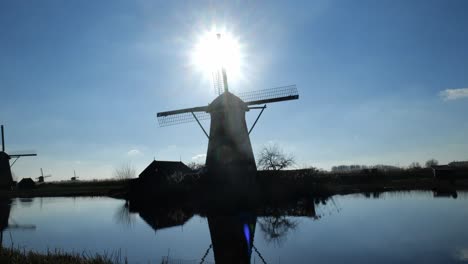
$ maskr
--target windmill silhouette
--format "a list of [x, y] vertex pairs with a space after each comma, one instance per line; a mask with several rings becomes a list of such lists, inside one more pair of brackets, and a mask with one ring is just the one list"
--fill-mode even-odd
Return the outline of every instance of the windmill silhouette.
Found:
[[53, 175], [48, 174], [50, 175], [45, 175], [43, 174], [43, 170], [44, 169], [40, 168], [41, 174], [41, 176], [35, 178], [38, 179], [39, 184], [40, 183], [43, 183], [45, 178], [51, 177]]
[[[214, 86], [218, 96], [209, 105], [162, 112], [157, 113], [158, 122], [160, 126], [166, 126], [189, 122], [196, 121], [209, 140], [206, 161], [206, 168], [211, 182], [218, 182], [243, 185], [252, 183], [254, 177], [251, 177], [252, 173], [256, 171], [256, 165], [252, 148], [249, 136], [266, 107], [266, 104], [271, 103], [298, 99], [299, 97], [297, 89], [295, 85], [241, 93], [236, 95], [230, 92], [228, 86], [227, 74], [225, 68], [221, 62], [220, 68], [214, 74]], [[245, 117], [245, 113], [252, 109], [261, 109], [261, 110], [252, 126], [248, 130]], [[199, 121], [204, 120], [211, 118], [210, 130], [208, 134]], [[218, 40], [221, 40], [221, 35], [217, 34]]]
[[[16, 162], [20, 157], [29, 156], [37, 156], [37, 154], [35, 153], [23, 153], [7, 154], [5, 150], [4, 130], [4, 126], [2, 124], [1, 126], [2, 149], [0, 152], [0, 189], [6, 189], [10, 188], [13, 184], [13, 178], [11, 172], [11, 168]], [[10, 166], [9, 160], [12, 158], [16, 158]]]
[[74, 175], [75, 176], [71, 177], [71, 181], [77, 181], [79, 177], [76, 175], [76, 171], [74, 169]]

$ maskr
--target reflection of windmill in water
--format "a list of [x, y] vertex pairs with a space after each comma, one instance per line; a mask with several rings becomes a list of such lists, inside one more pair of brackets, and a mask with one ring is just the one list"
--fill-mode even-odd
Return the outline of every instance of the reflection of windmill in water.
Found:
[[[20, 157], [29, 156], [37, 156], [37, 154], [35, 153], [23, 153], [7, 154], [5, 150], [4, 129], [3, 125], [1, 125], [1, 131], [2, 149], [0, 152], [0, 189], [8, 189], [12, 186], [13, 182], [13, 176], [12, 178], [11, 168], [16, 162]], [[9, 160], [13, 158], [16, 158], [10, 166], [10, 164]]]
[[43, 183], [46, 177], [47, 178], [53, 176], [49, 174], [50, 175], [44, 175], [43, 170], [44, 169], [40, 168], [41, 174], [41, 176], [35, 178], [38, 179], [38, 183]]
[[[211, 244], [206, 245], [206, 250], [200, 253], [200, 263], [206, 263], [210, 253], [213, 252], [216, 263], [250, 263], [251, 256], [254, 251], [263, 261], [263, 258], [254, 245], [254, 238], [256, 222], [257, 218], [255, 213], [251, 211], [238, 211], [223, 215], [216, 212], [208, 212], [206, 216], [210, 232], [211, 240]], [[115, 219], [119, 224], [132, 225], [131, 213], [136, 213], [156, 232], [163, 229], [184, 225], [196, 214], [204, 215], [206, 211], [198, 211], [200, 208], [195, 209], [190, 207], [181, 207], [153, 206], [137, 206], [126, 203], [116, 210]], [[172, 257], [165, 256], [161, 263], [185, 263], [183, 260]]]
[[[256, 165], [249, 135], [266, 107], [266, 103], [271, 103], [297, 99], [299, 98], [298, 91], [294, 85], [290, 86], [269, 89], [242, 93], [235, 95], [229, 91], [226, 71], [222, 61], [219, 69], [215, 75], [215, 89], [218, 93], [218, 97], [208, 105], [158, 113], [157, 115], [160, 126], [165, 126], [194, 121], [198, 123], [209, 140], [206, 161], [206, 166], [208, 174], [212, 181], [244, 186], [244, 185], [253, 182], [253, 176], [248, 172], [256, 172]], [[260, 113], [250, 129], [247, 128], [245, 113], [252, 109], [261, 109]], [[209, 135], [205, 130], [199, 121], [211, 118], [211, 122]], [[219, 45], [221, 45], [221, 35], [217, 34]], [[223, 178], [218, 177], [214, 174], [223, 174]]]
[[9, 224], [11, 205], [11, 201], [9, 200], [0, 200], [0, 247], [3, 246], [3, 232], [7, 229], [15, 229], [28, 230], [32, 230], [36, 229], [36, 225], [23, 225], [16, 223]]
[[[255, 244], [255, 233], [259, 224], [260, 231], [264, 232], [265, 238], [275, 243], [286, 237], [288, 233], [294, 230], [298, 224], [292, 217], [307, 217], [313, 221], [320, 219], [322, 214], [327, 215], [328, 211], [323, 210], [317, 215], [316, 206], [325, 207], [328, 203], [329, 197], [312, 197], [308, 196], [298, 200], [285, 201], [281, 203], [261, 203], [247, 209], [227, 209], [221, 212], [210, 207], [202, 206], [191, 207], [186, 205], [170, 206], [157, 206], [153, 204], [144, 206], [138, 204], [126, 203], [116, 212], [117, 218], [125, 217], [129, 218], [131, 213], [137, 213], [155, 231], [171, 227], [185, 225], [195, 214], [207, 218], [211, 241], [209, 245], [205, 246], [206, 250], [200, 253], [201, 259], [200, 263], [205, 263], [213, 255], [216, 263], [250, 263], [254, 261], [266, 262], [260, 251]], [[168, 256], [163, 258], [162, 263], [185, 263], [183, 260]], [[131, 223], [132, 219], [115, 219], [120, 223], [126, 224]], [[332, 200], [331, 206], [337, 208], [336, 203]], [[123, 210], [130, 210], [127, 212], [120, 212]]]

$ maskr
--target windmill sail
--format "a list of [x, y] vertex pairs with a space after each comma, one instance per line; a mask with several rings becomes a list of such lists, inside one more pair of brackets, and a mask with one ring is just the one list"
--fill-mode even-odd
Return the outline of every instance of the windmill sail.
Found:
[[296, 85], [289, 85], [291, 86], [286, 86], [274, 88], [260, 90], [254, 91], [250, 91], [237, 94], [237, 96], [241, 99], [248, 105], [254, 105], [270, 103], [298, 99], [299, 97], [298, 91]]
[[196, 121], [194, 115], [200, 120], [206, 120], [210, 118], [210, 115], [206, 112], [207, 106], [198, 107], [182, 109], [171, 111], [157, 113], [158, 122], [161, 127], [191, 122]]
[[9, 153], [9, 155], [11, 158], [15, 158], [31, 156], [37, 156], [37, 153], [34, 151], [25, 151], [21, 152], [15, 152]]
[[[235, 94], [248, 105], [256, 105], [298, 99], [299, 97], [298, 91], [296, 85], [295, 85], [252, 91]], [[193, 116], [195, 115], [198, 120], [205, 120], [210, 119], [210, 115], [206, 112], [208, 107], [209, 106], [203, 106], [201, 107], [196, 107], [163, 112], [157, 113], [158, 122], [161, 127], [197, 121]], [[218, 87], [221, 94], [224, 88], [221, 80]]]
[[221, 95], [224, 91], [223, 79], [222, 74], [220, 71], [221, 70], [217, 70], [212, 73], [213, 83], [213, 85], [214, 91], [216, 95]]

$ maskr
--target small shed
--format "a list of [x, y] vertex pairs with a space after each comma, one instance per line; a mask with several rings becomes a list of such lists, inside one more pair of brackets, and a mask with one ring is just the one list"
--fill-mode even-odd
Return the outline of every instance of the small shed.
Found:
[[17, 185], [18, 189], [31, 189], [35, 188], [35, 182], [30, 178], [23, 178]]
[[182, 180], [183, 176], [186, 174], [192, 173], [192, 170], [182, 162], [178, 161], [159, 161], [155, 160], [146, 167], [139, 175], [139, 179], [144, 182], [148, 182], [162, 184], [168, 183], [172, 181], [176, 181]]
[[456, 171], [454, 167], [447, 165], [433, 165], [435, 166], [431, 166], [433, 173], [434, 178], [442, 180], [453, 180]]

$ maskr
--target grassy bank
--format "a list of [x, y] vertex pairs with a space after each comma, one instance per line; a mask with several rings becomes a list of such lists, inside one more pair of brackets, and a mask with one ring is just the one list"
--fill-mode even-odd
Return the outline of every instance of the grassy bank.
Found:
[[48, 264], [52, 263], [57, 264], [97, 264], [128, 263], [126, 258], [122, 258], [120, 254], [105, 254], [101, 255], [99, 254], [91, 255], [84, 253], [80, 254], [76, 253], [66, 253], [59, 250], [49, 251], [43, 254], [30, 251], [22, 250], [11, 248], [6, 248], [0, 247], [0, 263], [21, 264]]
[[304, 169], [305, 170], [273, 171], [259, 171], [257, 177], [257, 181], [263, 190], [277, 195], [282, 193], [299, 192], [306, 192], [313, 190], [319, 193], [329, 195], [368, 192], [404, 191], [409, 190], [468, 190], [468, 173], [462, 175], [455, 181], [440, 180], [433, 177], [432, 169], [391, 170], [393, 171], [368, 170], [340, 173], [335, 173]]
[[128, 186], [128, 180], [95, 180], [91, 181], [77, 181], [55, 182], [37, 184], [34, 189], [26, 189], [0, 190], [0, 197], [12, 198], [17, 197], [57, 197], [80, 196], [100, 196], [123, 197]]
[[[328, 196], [336, 194], [342, 194], [362, 192], [375, 192], [417, 190], [468, 190], [468, 171], [462, 171], [456, 181], [439, 180], [434, 177], [431, 169], [420, 169], [378, 170], [363, 170], [337, 173], [320, 171], [312, 169], [273, 171], [258, 171], [256, 175], [257, 191], [266, 196], [278, 197], [309, 193]], [[136, 195], [143, 199], [154, 196], [178, 198], [183, 199], [192, 197], [199, 197], [200, 192], [212, 192], [219, 188], [208, 183], [202, 183], [203, 174], [194, 180], [191, 175], [187, 175], [186, 179], [174, 183], [168, 182], [163, 183], [156, 181], [141, 182], [137, 180], [133, 181], [127, 180], [102, 180], [54, 182], [37, 184], [35, 188], [26, 190], [15, 189], [11, 190], [0, 190], [0, 198], [31, 197], [103, 196], [119, 198], [129, 198]], [[166, 176], [154, 176], [155, 181], [159, 177]]]

